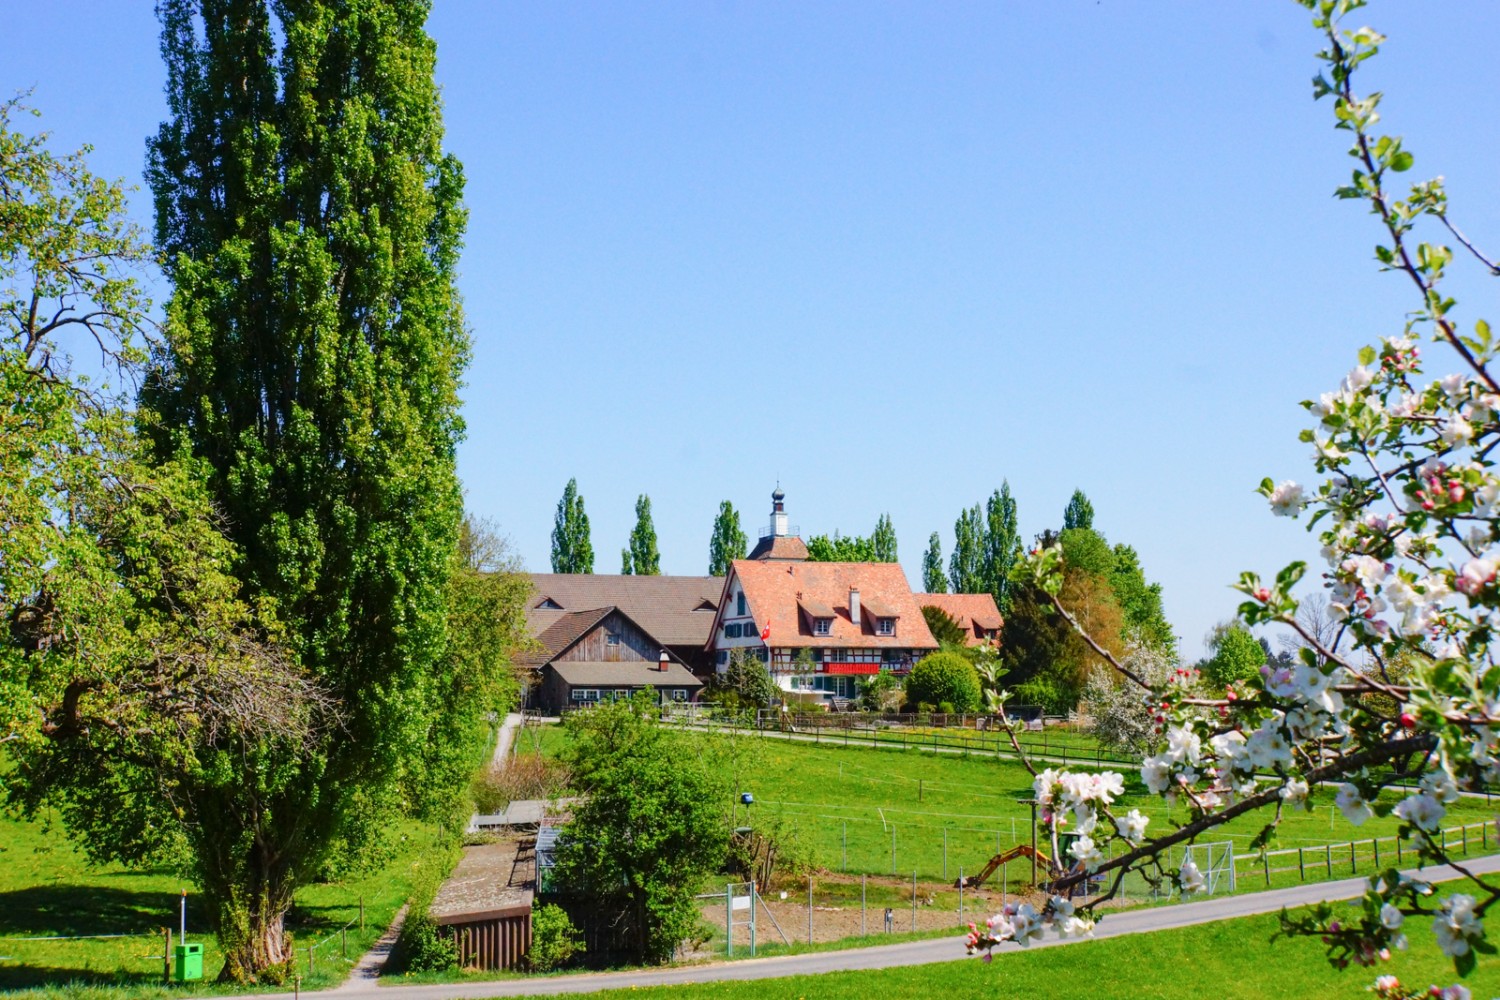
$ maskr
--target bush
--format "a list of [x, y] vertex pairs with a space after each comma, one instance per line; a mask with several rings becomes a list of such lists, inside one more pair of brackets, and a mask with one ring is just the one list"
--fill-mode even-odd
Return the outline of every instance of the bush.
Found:
[[532, 942], [526, 956], [527, 964], [532, 971], [545, 972], [561, 967], [584, 950], [582, 934], [574, 927], [565, 911], [560, 906], [548, 904], [534, 910], [532, 921]]
[[412, 888], [408, 903], [408, 914], [392, 952], [389, 964], [391, 971], [441, 971], [454, 968], [457, 963], [457, 947], [451, 938], [443, 936], [428, 910], [447, 874], [452, 871], [463, 853], [456, 836], [449, 840], [434, 845], [415, 862]]
[[972, 664], [962, 655], [952, 652], [938, 652], [925, 657], [916, 664], [907, 681], [906, 694], [909, 703], [949, 704], [953, 712], [974, 712], [979, 708], [981, 701], [981, 690], [977, 672]]
[[938, 704], [937, 709], [938, 713], [946, 715], [957, 714], [957, 710], [952, 701], [943, 701]]
[[559, 761], [532, 754], [517, 756], [485, 768], [474, 779], [472, 790], [476, 811], [487, 814], [503, 810], [511, 801], [555, 798], [566, 791], [570, 777], [566, 767]]
[[457, 964], [457, 950], [453, 937], [443, 935], [431, 916], [424, 912], [407, 920], [403, 926], [400, 938], [404, 970], [415, 972], [452, 970]]

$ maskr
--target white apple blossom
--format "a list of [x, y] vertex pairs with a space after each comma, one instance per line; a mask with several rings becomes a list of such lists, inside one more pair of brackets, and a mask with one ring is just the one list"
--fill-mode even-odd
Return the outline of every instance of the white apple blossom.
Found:
[[1178, 883], [1182, 893], [1191, 895], [1206, 890], [1207, 883], [1198, 867], [1192, 859], [1186, 859], [1179, 868]]
[[1144, 840], [1146, 827], [1151, 820], [1137, 809], [1131, 809], [1126, 815], [1116, 820], [1117, 827], [1121, 836], [1132, 846], [1139, 846]]
[[1076, 860], [1084, 865], [1086, 870], [1090, 872], [1095, 871], [1104, 857], [1103, 853], [1090, 836], [1079, 836], [1070, 847], [1069, 852]]
[[1201, 762], [1201, 738], [1189, 728], [1174, 725], [1168, 732], [1168, 742], [1166, 755], [1172, 762], [1196, 765]]
[[1352, 784], [1345, 783], [1339, 785], [1335, 801], [1337, 806], [1349, 822], [1356, 826], [1362, 825], [1365, 821], [1373, 816], [1373, 811], [1370, 805], [1365, 800], [1358, 789]]
[[1291, 778], [1284, 783], [1279, 793], [1282, 800], [1292, 807], [1305, 807], [1309, 788], [1308, 783], [1302, 778]]
[[1434, 919], [1433, 930], [1441, 950], [1450, 957], [1461, 957], [1471, 950], [1471, 941], [1480, 937], [1483, 931], [1479, 917], [1474, 913], [1475, 899], [1467, 894], [1455, 894], [1444, 902], [1441, 913]]
[[1425, 832], [1431, 833], [1437, 830], [1446, 813], [1446, 807], [1430, 794], [1424, 792], [1411, 795], [1398, 804], [1393, 811], [1397, 817]]
[[1305, 500], [1303, 487], [1293, 481], [1289, 480], [1282, 483], [1271, 492], [1269, 500], [1273, 513], [1279, 516], [1295, 516], [1304, 506]]
[[1157, 795], [1164, 793], [1170, 786], [1171, 782], [1169, 762], [1165, 757], [1153, 756], [1145, 759], [1141, 771], [1142, 780], [1152, 794]]
[[1404, 916], [1400, 909], [1389, 903], [1384, 903], [1380, 911], [1380, 920], [1383, 927], [1392, 931], [1398, 930], [1404, 922]]
[[1447, 445], [1454, 446], [1465, 444], [1472, 439], [1474, 432], [1473, 426], [1460, 415], [1453, 415], [1440, 423], [1439, 436]]

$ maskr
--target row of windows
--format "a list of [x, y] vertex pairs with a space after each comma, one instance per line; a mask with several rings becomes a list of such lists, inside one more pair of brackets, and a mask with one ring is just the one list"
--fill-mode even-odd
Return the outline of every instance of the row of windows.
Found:
[[[629, 700], [633, 695], [634, 689], [625, 688], [607, 689], [592, 689], [574, 688], [571, 692], [571, 700], [575, 702], [586, 703], [615, 700]], [[673, 701], [687, 701], [687, 689], [670, 689], [667, 693]]]
[[[876, 634], [883, 636], [895, 636], [895, 618], [878, 618], [876, 625]], [[813, 622], [813, 634], [820, 636], [831, 635], [832, 618], [816, 618]]]

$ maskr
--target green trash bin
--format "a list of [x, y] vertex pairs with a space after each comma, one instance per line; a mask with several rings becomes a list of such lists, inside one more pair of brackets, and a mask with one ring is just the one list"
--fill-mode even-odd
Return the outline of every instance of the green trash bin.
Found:
[[176, 981], [183, 982], [201, 980], [203, 976], [203, 945], [199, 943], [190, 943], [174, 947], [174, 973]]

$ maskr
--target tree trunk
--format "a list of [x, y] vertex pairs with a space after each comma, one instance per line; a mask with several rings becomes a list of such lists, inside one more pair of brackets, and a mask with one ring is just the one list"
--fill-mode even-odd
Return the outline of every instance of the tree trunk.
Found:
[[290, 979], [295, 970], [295, 961], [290, 940], [285, 931], [285, 918], [293, 900], [293, 879], [283, 866], [258, 864], [259, 858], [252, 857], [242, 873], [243, 884], [230, 886], [216, 901], [219, 941], [225, 953], [225, 962], [219, 976], [219, 982], [280, 984]]

